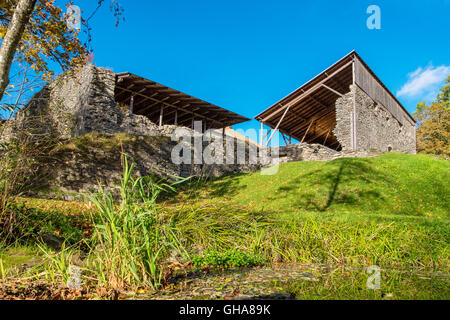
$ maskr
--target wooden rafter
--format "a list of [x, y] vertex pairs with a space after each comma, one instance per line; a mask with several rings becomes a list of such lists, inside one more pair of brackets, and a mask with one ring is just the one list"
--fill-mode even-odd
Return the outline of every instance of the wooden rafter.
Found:
[[322, 88], [323, 87], [329, 90], [337, 95], [341, 97], [344, 95], [334, 89], [324, 84], [322, 84]]
[[310, 123], [301, 141], [301, 144], [303, 144], [305, 140], [308, 133], [316, 119], [314, 118], [312, 118]]
[[[152, 100], [156, 102], [161, 103], [169, 107], [170, 107], [184, 111], [188, 112], [190, 111], [183, 108], [179, 107], [162, 100], [166, 100], [167, 99], [159, 100], [149, 96], [143, 95], [145, 94], [139, 93], [139, 94], [127, 89], [123, 88], [118, 88], [121, 90], [127, 91], [133, 94], [134, 93], [137, 95], [148, 98], [150, 100]], [[203, 115], [198, 113], [194, 113], [194, 116], [207, 119], [211, 121], [218, 122], [220, 123], [221, 122], [217, 120], [219, 119], [216, 119], [204, 116]]]
[[289, 111], [290, 107], [287, 107], [283, 115], [275, 128], [272, 134], [268, 140], [266, 145], [268, 146], [274, 135], [277, 131], [280, 125], [283, 121]]
[[324, 79], [320, 81], [309, 89], [305, 91], [296, 98], [291, 101], [287, 104], [279, 108], [278, 108], [261, 120], [263, 122], [265, 122], [269, 120], [274, 116], [279, 113], [283, 111], [290, 106], [295, 104], [306, 97], [319, 88], [332, 77], [336, 76], [338, 74], [343, 70], [350, 66], [353, 62], [351, 61], [349, 62], [348, 62], [328, 76]]
[[115, 98], [117, 102], [129, 104], [131, 94], [135, 96], [134, 105], [134, 109], [135, 113], [146, 116], [158, 124], [161, 106], [164, 108], [162, 123], [180, 123], [180, 121], [186, 122], [185, 118], [186, 114], [190, 114], [194, 119], [198, 119], [208, 123], [207, 126], [211, 126], [214, 128], [219, 128], [223, 125], [229, 126], [249, 120], [249, 119], [232, 112], [186, 94], [153, 81], [128, 73], [116, 74]]

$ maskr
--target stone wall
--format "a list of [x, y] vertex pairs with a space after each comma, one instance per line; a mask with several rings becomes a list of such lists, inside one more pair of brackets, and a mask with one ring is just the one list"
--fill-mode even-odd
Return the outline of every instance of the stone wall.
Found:
[[333, 132], [337, 139], [340, 143], [343, 151], [348, 151], [352, 150], [352, 144], [351, 140], [352, 130], [352, 115], [354, 111], [353, 108], [353, 95], [352, 91], [337, 99], [335, 104], [336, 112], [336, 126], [333, 131]]
[[91, 132], [115, 133], [122, 132], [139, 135], [156, 136], [161, 135], [160, 129], [146, 117], [132, 114], [122, 111], [114, 99], [115, 81], [115, 73], [107, 69], [96, 67], [92, 65], [87, 65], [75, 72], [67, 72], [60, 76], [54, 81], [46, 86], [32, 98], [27, 106], [18, 112], [16, 116], [5, 124], [4, 132], [0, 138], [1, 143], [14, 138], [14, 133], [24, 129], [31, 130], [38, 136], [51, 134], [62, 139], [75, 138]]
[[352, 151], [351, 139], [352, 131], [351, 126], [352, 122], [353, 104], [354, 94], [356, 103], [356, 131], [357, 151], [368, 151], [387, 152], [396, 151], [411, 154], [416, 154], [416, 134], [415, 127], [407, 122], [403, 125], [399, 122], [380, 104], [374, 101], [361, 89], [357, 86], [352, 85], [349, 93], [336, 100], [336, 112], [337, 124], [334, 133], [343, 147], [343, 151]]
[[42, 166], [41, 171], [42, 180], [39, 186], [31, 190], [30, 195], [46, 198], [65, 200], [81, 200], [82, 196], [90, 193], [99, 191], [99, 184], [105, 190], [118, 194], [117, 186], [122, 179], [124, 155], [126, 155], [130, 164], [135, 162], [135, 168], [133, 172], [135, 177], [153, 175], [159, 178], [169, 178], [178, 176], [180, 172], [180, 167], [165, 159], [170, 159], [171, 150], [174, 144], [168, 137], [150, 137], [121, 134], [112, 135], [108, 134], [89, 134], [72, 140], [55, 148], [48, 157], [48, 162]]
[[384, 152], [396, 151], [411, 154], [416, 154], [416, 132], [415, 127], [407, 122], [403, 125], [396, 119], [380, 104], [374, 101], [362, 90], [356, 85], [356, 104], [357, 108], [356, 121], [357, 151], [364, 150], [368, 151], [373, 150]]
[[305, 144], [297, 144], [285, 146], [277, 148], [272, 148], [271, 152], [278, 152], [279, 159], [278, 159], [277, 163], [281, 164], [282, 163], [300, 161], [325, 161], [332, 160], [339, 152], [319, 144], [312, 144], [312, 145], [303, 143]]
[[[31, 191], [29, 195], [45, 198], [68, 200], [80, 200], [83, 195], [98, 191], [100, 184], [104, 190], [118, 194], [117, 184], [122, 180], [124, 155], [126, 155], [129, 163], [135, 163], [134, 177], [154, 175], [158, 178], [175, 181], [180, 177], [184, 178], [193, 177], [219, 177], [226, 174], [258, 171], [261, 165], [217, 164], [177, 164], [172, 161], [172, 154], [175, 147], [180, 142], [174, 141], [169, 137], [159, 136], [154, 137], [121, 133], [117, 134], [91, 133], [74, 139], [69, 140], [55, 148], [47, 158], [47, 162], [43, 164], [40, 172], [41, 180], [38, 186]], [[191, 142], [183, 142], [190, 148]], [[207, 146], [208, 142], [203, 142], [203, 148]]]
[[322, 145], [318, 144], [295, 144], [276, 148], [272, 148], [272, 152], [277, 152], [279, 157], [274, 163], [280, 164], [289, 162], [306, 161], [330, 161], [335, 159], [342, 158], [373, 157], [377, 156], [381, 154], [380, 152], [374, 152], [360, 151], [356, 152], [350, 151], [341, 151], [339, 152]]

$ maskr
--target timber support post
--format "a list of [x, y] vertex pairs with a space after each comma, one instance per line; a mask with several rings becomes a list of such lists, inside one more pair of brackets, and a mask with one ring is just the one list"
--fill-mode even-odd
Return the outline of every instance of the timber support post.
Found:
[[162, 127], [163, 123], [164, 107], [162, 106], [160, 110], [159, 125], [159, 127]]
[[130, 114], [133, 114], [134, 110], [134, 95], [132, 95], [130, 100], [130, 104], [129, 109]]

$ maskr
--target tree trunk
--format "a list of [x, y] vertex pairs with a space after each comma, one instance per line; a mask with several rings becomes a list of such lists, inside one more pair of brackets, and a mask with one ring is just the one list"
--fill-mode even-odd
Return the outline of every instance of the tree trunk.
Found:
[[5, 90], [9, 83], [9, 74], [10, 70], [18, 44], [22, 37], [26, 25], [35, 6], [37, 0], [19, 0], [10, 23], [6, 34], [1, 45], [0, 52], [0, 101], [2, 98]]

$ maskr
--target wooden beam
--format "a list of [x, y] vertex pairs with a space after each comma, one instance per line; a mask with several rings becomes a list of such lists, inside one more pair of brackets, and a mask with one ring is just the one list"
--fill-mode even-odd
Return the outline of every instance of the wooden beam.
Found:
[[[143, 89], [142, 89], [136, 92], [139, 93], [145, 92], [145, 88]], [[145, 98], [141, 100], [143, 101], [139, 102], [141, 103], [146, 100]]]
[[[311, 95], [307, 97], [306, 97], [304, 101], [305, 105], [304, 110], [309, 110], [308, 114], [309, 113], [313, 113], [313, 110], [316, 109], [316, 105], [318, 105], [324, 109], [328, 109], [332, 108], [317, 98]], [[303, 127], [308, 125], [310, 119], [315, 115], [313, 115], [307, 118], [302, 117], [302, 121], [296, 121], [296, 119], [291, 117], [291, 118], [286, 120], [284, 125], [284, 129], [288, 132], [294, 128], [300, 126], [299, 128], [303, 128]], [[292, 113], [291, 111], [290, 114]]]
[[147, 110], [151, 109], [156, 106], [160, 104], [162, 102], [157, 101], [159, 102], [156, 102], [152, 104], [147, 106], [140, 110], [140, 114], [141, 112], [142, 114], [146, 112]]
[[132, 95], [130, 101], [130, 114], [133, 114], [134, 110], [134, 95]]
[[264, 136], [263, 138], [264, 132], [264, 123], [261, 122], [260, 135], [260, 145], [263, 146], [263, 142]]
[[[123, 91], [121, 91], [116, 94], [115, 95], [115, 100], [118, 101], [122, 100], [122, 95], [126, 94], [128, 92], [121, 90]], [[134, 85], [130, 86], [128, 87], [133, 87]]]
[[162, 127], [163, 123], [163, 117], [164, 111], [164, 107], [161, 107], [160, 112], [159, 123], [159, 127]]
[[192, 126], [191, 125], [192, 118], [192, 114], [190, 113], [184, 113], [184, 114], [180, 116], [179, 114], [178, 119], [178, 125], [184, 125], [188, 127]]
[[350, 61], [340, 68], [334, 72], [326, 78], [319, 82], [301, 95], [282, 107], [276, 110], [269, 115], [265, 118], [260, 121], [265, 122], [270, 119], [275, 115], [281, 112], [290, 106], [294, 105], [295, 104], [322, 86], [322, 84], [329, 80], [331, 78], [338, 74], [343, 70], [353, 63], [353, 61]]
[[338, 141], [334, 142], [334, 143], [330, 145], [330, 148], [336, 145], [337, 145], [337, 146], [336, 150], [337, 149], [340, 147], [342, 147], [341, 143]]
[[330, 129], [328, 132], [324, 142], [324, 145], [326, 145], [326, 143], [330, 134], [332, 130]]
[[299, 120], [303, 122], [304, 121], [306, 120], [296, 112], [295, 111], [291, 109], [290, 112], [293, 116], [294, 114], [294, 117], [298, 118]]
[[117, 82], [119, 83], [125, 81], [123, 80], [130, 77], [130, 74], [126, 74], [124, 75], [119, 75], [118, 78]]
[[301, 141], [301, 144], [303, 144], [309, 131], [311, 128], [315, 120], [315, 119], [316, 118], [312, 119], [310, 124], [307, 129]]
[[[290, 134], [292, 133], [287, 132], [284, 130], [280, 128], [277, 130], [281, 133], [283, 133], [288, 136], [290, 135], [291, 136], [295, 139], [299, 141], [301, 140], [301, 138], [296, 136], [297, 135]], [[274, 127], [275, 125], [273, 124], [269, 124]], [[268, 124], [267, 124], [268, 126], [270, 125]]]
[[[176, 109], [165, 107], [164, 108], [164, 115], [165, 123], [175, 121], [175, 115], [177, 115], [177, 122], [180, 122], [180, 119], [183, 114], [187, 114], [186, 112], [180, 111]], [[155, 122], [155, 121], [158, 122], [160, 110], [150, 113], [142, 114], [144, 115], [151, 120]], [[156, 120], [154, 119], [157, 118]]]
[[274, 135], [277, 131], [280, 125], [284, 119], [286, 115], [289, 111], [290, 109], [290, 105], [285, 111], [283, 115], [279, 121], [271, 136], [270, 137], [267, 142], [267, 146], [268, 146]]
[[[124, 88], [118, 87], [119, 89], [127, 91], [131, 93], [135, 93], [137, 95], [145, 97], [156, 102], [159, 102], [167, 106], [183, 111], [190, 113], [192, 111], [170, 104], [172, 103], [167, 103], [169, 102], [159, 100], [152, 97], [147, 96], [141, 93], [136, 93], [130, 90]], [[194, 113], [195, 116], [204, 118], [214, 122], [220, 123], [221, 122], [216, 119], [212, 118], [196, 113]]]
[[[298, 114], [294, 112], [294, 105], [287, 114], [291, 116], [283, 122], [283, 128], [287, 131], [289, 132], [293, 127], [297, 127], [300, 125], [305, 125], [307, 126], [309, 122], [306, 120], [311, 118], [311, 115], [307, 116], [305, 115], [301, 115], [300, 118], [301, 119], [297, 118]], [[306, 98], [301, 102], [301, 103], [296, 105], [295, 108], [301, 108], [303, 112], [304, 111], [309, 111], [305, 114], [310, 114], [314, 112], [317, 107], [316, 108], [316, 104], [313, 100]]]
[[[356, 123], [357, 119], [356, 114], [356, 91], [354, 91], [353, 94], [352, 100], [353, 104], [353, 108], [352, 127], [352, 147], [353, 151], [357, 151], [357, 136], [356, 129], [357, 131]], [[352, 83], [354, 88], [356, 84], [356, 76], [355, 71], [356, 73], [355, 64], [355, 59], [352, 64]]]
[[334, 78], [331, 78], [330, 81], [331, 81], [337, 85], [343, 92], [346, 92], [347, 91], [341, 83]]
[[311, 95], [307, 97], [312, 100], [314, 102], [318, 104], [322, 107], [326, 109], [330, 108], [330, 106], [325, 105], [323, 102], [316, 98]]
[[263, 140], [264, 139], [268, 136], [269, 136], [272, 130], [272, 128], [270, 128], [267, 133], [263, 136]]
[[[327, 131], [321, 133], [319, 133], [315, 135], [310, 139], [308, 140], [313, 141], [323, 136], [327, 133]], [[329, 134], [330, 131], [328, 131], [328, 134]], [[328, 137], [328, 135], [326, 136]]]
[[296, 136], [296, 135], [289, 133], [281, 129], [278, 129], [280, 133], [285, 133], [283, 134], [289, 135], [296, 139], [296, 140], [301, 141], [301, 138]]
[[288, 117], [283, 123], [283, 127], [286, 128], [290, 128], [290, 127], [304, 123], [306, 121], [304, 117], [302, 117], [298, 114], [292, 110], [294, 108], [291, 108], [287, 116]]
[[323, 87], [327, 89], [340, 96], [341, 97], [344, 95], [339, 92], [335, 90], [324, 84], [322, 84], [322, 88]]
[[281, 133], [284, 141], [287, 146], [288, 144], [288, 143], [284, 133]]
[[[146, 110], [151, 109], [156, 106], [157, 106], [163, 102], [158, 102], [156, 103], [155, 103], [150, 106], [146, 107]], [[152, 117], [157, 114], [159, 113], [159, 109], [148, 114], [147, 116]], [[176, 107], [175, 104], [179, 103], [181, 101], [177, 101], [175, 102], [169, 102], [169, 103], [174, 105], [174, 107], [172, 107], [172, 109]], [[167, 101], [166, 99], [170, 99], [170, 97], [167, 97], [162, 100]]]
[[[319, 120], [327, 116], [331, 113], [335, 111], [334, 110], [333, 108], [328, 108], [323, 110], [309, 119], [307, 120], [312, 120], [314, 119]], [[302, 126], [290, 132], [294, 133], [293, 134], [297, 133], [299, 131], [304, 128], [303, 124]], [[308, 123], [310, 122], [305, 122]]]

